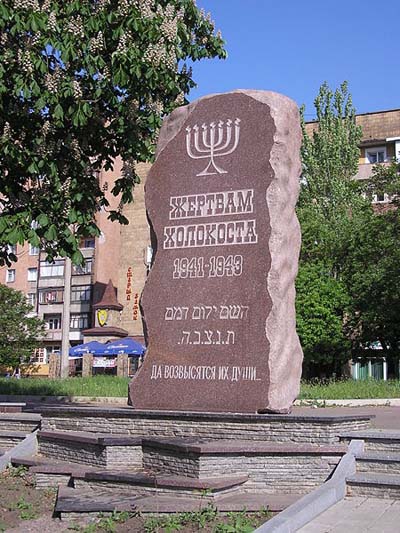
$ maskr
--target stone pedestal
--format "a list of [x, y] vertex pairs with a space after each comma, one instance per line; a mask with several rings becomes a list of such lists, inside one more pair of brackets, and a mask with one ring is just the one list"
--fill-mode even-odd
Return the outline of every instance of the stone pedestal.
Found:
[[129, 374], [129, 359], [127, 354], [119, 354], [117, 357], [117, 376], [122, 377], [127, 377]]
[[60, 354], [51, 353], [49, 357], [49, 378], [60, 378], [61, 374], [61, 358]]
[[91, 354], [84, 354], [83, 356], [82, 369], [82, 377], [91, 377], [93, 373], [93, 355]]

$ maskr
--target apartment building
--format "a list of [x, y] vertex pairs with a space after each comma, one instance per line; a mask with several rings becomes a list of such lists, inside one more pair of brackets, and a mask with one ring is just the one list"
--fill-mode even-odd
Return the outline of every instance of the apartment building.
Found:
[[[390, 164], [395, 158], [400, 160], [400, 109], [391, 109], [393, 110], [380, 111], [361, 114], [356, 116], [356, 122], [362, 129], [362, 139], [360, 145], [359, 168], [355, 178], [361, 180], [367, 180], [371, 176], [373, 167], [378, 163], [385, 164]], [[373, 200], [373, 204], [385, 204], [389, 199], [383, 195], [376, 195]], [[310, 136], [314, 129], [318, 127], [318, 122], [310, 122], [306, 124], [306, 130]]]
[[[97, 222], [102, 234], [97, 238], [82, 239], [81, 248], [86, 263], [82, 266], [72, 265], [70, 301], [69, 342], [71, 346], [83, 343], [85, 339], [85, 331], [91, 329], [95, 324], [94, 308], [101, 299], [110, 280], [115, 288], [119, 288], [119, 296], [123, 301], [124, 308], [120, 315], [120, 321], [123, 326], [123, 334], [134, 336], [143, 343], [143, 333], [138, 302], [147, 272], [147, 267], [144, 261], [149, 245], [148, 231], [144, 206], [143, 183], [135, 189], [135, 203], [127, 207], [126, 215], [131, 221], [131, 225], [125, 227], [109, 221], [105, 210], [97, 214]], [[0, 267], [0, 283], [25, 293], [35, 313], [46, 322], [46, 336], [39, 351], [35, 357], [35, 361], [43, 366], [42, 370], [45, 374], [50, 352], [60, 353], [63, 331], [62, 327], [66, 280], [65, 259], [59, 258], [53, 263], [46, 262], [45, 254], [36, 248], [27, 244], [14, 246], [13, 251], [19, 260], [10, 267]], [[114, 182], [120, 173], [120, 163], [116, 162], [114, 170], [100, 173], [99, 179], [101, 187], [111, 190]], [[108, 198], [112, 208], [117, 208], [119, 200], [109, 193]], [[144, 165], [141, 169], [144, 180], [148, 168]], [[140, 235], [136, 235], [139, 229]]]
[[[71, 275], [71, 292], [69, 341], [72, 346], [85, 341], [85, 330], [91, 330], [95, 325], [94, 309], [102, 299], [106, 287], [111, 279], [116, 291], [117, 300], [123, 307], [119, 314], [119, 329], [143, 343], [143, 328], [140, 311], [140, 297], [151, 262], [151, 253], [149, 231], [144, 202], [144, 185], [150, 164], [139, 164], [138, 170], [142, 183], [134, 188], [134, 202], [124, 208], [124, 215], [129, 219], [129, 226], [120, 226], [107, 220], [107, 212], [99, 212], [97, 219], [101, 234], [98, 238], [85, 240], [81, 244], [83, 254], [86, 260], [83, 267], [73, 267]], [[49, 353], [61, 351], [62, 320], [65, 286], [65, 263], [62, 258], [51, 264], [46, 263], [45, 257], [38, 249], [28, 245], [18, 246], [14, 249], [19, 261], [9, 268], [0, 267], [0, 282], [24, 292], [38, 315], [46, 321], [47, 335], [37, 359], [41, 363], [47, 363]], [[357, 179], [368, 179], [375, 163], [387, 164], [395, 157], [400, 158], [400, 109], [358, 114], [356, 120], [363, 130]], [[120, 173], [120, 165], [117, 161], [113, 172], [102, 172], [99, 177], [100, 185], [111, 190], [113, 182]], [[118, 199], [109, 195], [109, 200], [114, 209], [118, 204]], [[383, 197], [376, 197], [373, 202], [380, 205], [388, 200]], [[307, 124], [309, 134], [318, 125], [314, 122]]]

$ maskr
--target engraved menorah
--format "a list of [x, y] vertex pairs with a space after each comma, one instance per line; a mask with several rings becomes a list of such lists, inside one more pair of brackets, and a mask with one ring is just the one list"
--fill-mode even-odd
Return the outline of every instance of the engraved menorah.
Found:
[[188, 126], [186, 129], [186, 147], [189, 157], [193, 159], [210, 159], [205, 169], [195, 176], [205, 176], [217, 174], [223, 174], [227, 172], [215, 163], [215, 158], [227, 156], [234, 152], [238, 145], [240, 133], [240, 119], [237, 118], [233, 121], [229, 119], [225, 122], [219, 120], [218, 123], [212, 122], [208, 125], [202, 124], [200, 133], [200, 128], [197, 124], [192, 127]]

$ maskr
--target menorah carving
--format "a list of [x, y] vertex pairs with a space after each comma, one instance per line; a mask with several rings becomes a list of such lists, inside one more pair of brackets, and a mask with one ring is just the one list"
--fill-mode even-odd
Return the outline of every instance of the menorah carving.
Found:
[[195, 176], [205, 176], [217, 174], [223, 174], [227, 172], [215, 163], [215, 158], [227, 156], [234, 152], [238, 145], [240, 133], [240, 119], [237, 118], [233, 121], [229, 119], [224, 123], [224, 121], [212, 122], [208, 125], [202, 124], [200, 133], [200, 128], [197, 124], [192, 127], [188, 126], [186, 129], [186, 147], [189, 157], [193, 159], [210, 159], [205, 169]]

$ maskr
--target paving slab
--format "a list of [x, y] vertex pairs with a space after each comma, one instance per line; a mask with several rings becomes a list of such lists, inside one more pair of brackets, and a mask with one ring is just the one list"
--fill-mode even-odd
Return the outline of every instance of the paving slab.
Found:
[[379, 533], [387, 532], [394, 533], [400, 530], [400, 507], [398, 501], [387, 499], [383, 499], [359, 497], [353, 497], [351, 498], [345, 498], [317, 517], [305, 526], [298, 530], [299, 533]]

